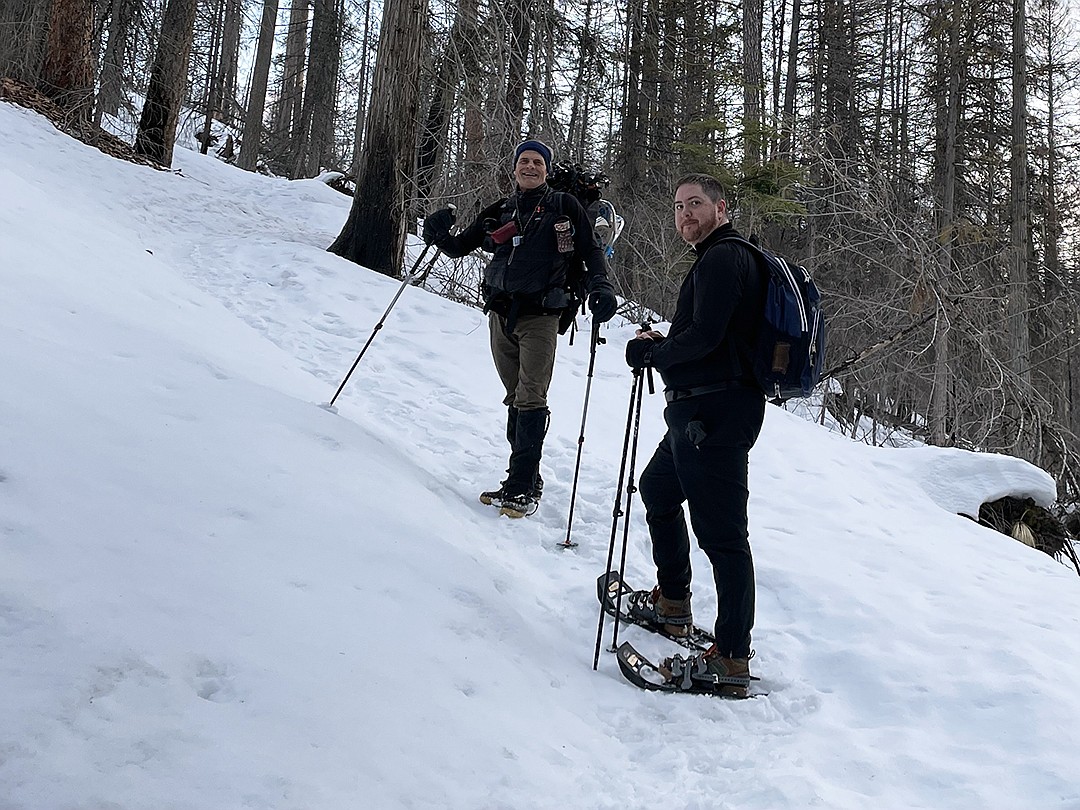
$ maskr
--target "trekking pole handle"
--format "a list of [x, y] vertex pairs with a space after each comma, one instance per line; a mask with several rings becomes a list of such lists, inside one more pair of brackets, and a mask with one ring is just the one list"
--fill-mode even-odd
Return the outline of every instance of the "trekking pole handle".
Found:
[[595, 347], [598, 345], [606, 345], [606, 339], [600, 335], [600, 322], [593, 320], [591, 326], [591, 331], [590, 336], [591, 340], [591, 344], [590, 348], [594, 357], [595, 353]]
[[[651, 366], [645, 369], [648, 385], [648, 390], [650, 395], [655, 394], [655, 386], [652, 368]], [[642, 321], [639, 325], [641, 332], [646, 333], [652, 331], [652, 323], [647, 319]]]
[[[411, 269], [405, 276], [405, 281], [410, 284], [419, 280], [426, 276], [427, 271], [421, 271], [420, 266], [432, 245], [426, 243], [418, 258]], [[450, 203], [447, 207], [456, 214], [456, 205]], [[436, 255], [440, 251], [436, 245]]]

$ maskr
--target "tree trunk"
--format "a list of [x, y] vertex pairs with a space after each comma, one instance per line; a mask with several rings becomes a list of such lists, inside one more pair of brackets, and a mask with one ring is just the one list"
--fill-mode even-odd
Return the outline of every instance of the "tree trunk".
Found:
[[340, 25], [333, 0], [314, 0], [312, 22], [309, 65], [300, 128], [294, 132], [296, 156], [291, 178], [317, 176], [329, 156], [333, 133], [332, 128], [335, 99], [336, 64], [340, 58]]
[[506, 84], [506, 93], [505, 126], [500, 154], [510, 154], [520, 139], [522, 130], [526, 80], [532, 29], [531, 15], [533, 6], [528, 0], [510, 0], [507, 14], [510, 31], [509, 63]]
[[421, 135], [418, 156], [417, 186], [420, 199], [426, 199], [430, 194], [449, 132], [450, 116], [462, 75], [475, 73], [477, 66], [471, 57], [474, 53], [469, 42], [478, 35], [474, 23], [477, 11], [477, 0], [460, 0], [446, 47], [436, 64], [434, 74], [435, 85]]
[[1073, 436], [1080, 436], [1080, 307], [1073, 306], [1072, 311], [1069, 345], [1067, 352], [1067, 369], [1065, 385], [1065, 390], [1069, 405], [1069, 412], [1067, 418], [1063, 421]]
[[368, 55], [372, 52], [370, 26], [371, 0], [367, 0], [364, 5], [364, 22], [362, 44], [362, 56], [357, 93], [357, 111], [355, 119], [354, 131], [353, 154], [350, 171], [354, 178], [359, 175], [361, 158], [363, 147], [363, 134], [365, 129], [367, 108], [369, 103], [367, 97], [367, 86], [369, 67]]
[[[1061, 99], [1057, 77], [1062, 68], [1057, 54], [1064, 44], [1054, 34], [1060, 31], [1055, 13], [1061, 9], [1049, 1], [1046, 5], [1046, 180], [1046, 208], [1043, 231], [1044, 261], [1046, 270], [1045, 301], [1057, 315], [1053, 321], [1055, 335], [1045, 353], [1055, 358], [1054, 371], [1050, 372], [1053, 395], [1051, 401], [1054, 412], [1061, 424], [1075, 436], [1080, 436], [1080, 399], [1077, 391], [1070, 390], [1071, 365], [1080, 360], [1080, 328], [1077, 312], [1080, 307], [1080, 285], [1066, 285], [1064, 276], [1067, 272], [1060, 257], [1061, 242], [1063, 234], [1058, 190], [1060, 181], [1058, 132], [1062, 124], [1058, 116], [1058, 106]], [[1056, 361], [1064, 343], [1065, 357]], [[1080, 365], [1075, 365], [1076, 372], [1080, 372]]]
[[0, 0], [0, 31], [6, 32], [0, 38], [0, 76], [7, 76], [35, 85], [40, 78], [46, 40], [49, 5], [39, 0]]
[[[658, 47], [659, 54], [656, 97], [657, 101], [653, 127], [653, 148], [658, 155], [671, 154], [674, 150], [678, 122], [682, 116], [677, 104], [676, 75], [678, 69], [680, 4], [673, 0], [660, 0], [660, 16], [661, 32]], [[668, 186], [677, 178], [677, 173], [669, 170], [664, 172], [664, 160], [657, 161], [656, 183], [661, 189]]]
[[310, 0], [294, 0], [290, 7], [285, 56], [283, 66], [281, 89], [274, 131], [276, 136], [287, 142], [300, 130], [305, 79], [305, 67], [307, 51], [307, 34]]
[[945, 7], [948, 18], [947, 45], [939, 56], [940, 73], [945, 82], [944, 105], [938, 112], [940, 155], [936, 163], [939, 168], [938, 184], [940, 196], [938, 223], [939, 261], [934, 289], [938, 292], [938, 316], [935, 323], [934, 344], [935, 357], [934, 376], [928, 419], [931, 445], [944, 446], [948, 443], [949, 394], [951, 389], [951, 357], [949, 335], [949, 314], [945, 308], [947, 282], [952, 277], [954, 259], [958, 146], [965, 68], [960, 46], [961, 4], [954, 0]]
[[660, 54], [661, 40], [659, 0], [646, 0], [642, 31], [640, 94], [637, 109], [644, 174], [649, 180], [653, 180], [657, 161], [657, 144], [656, 140], [659, 111], [656, 92], [660, 79]]
[[762, 64], [762, 35], [763, 5], [762, 0], [743, 0], [742, 39], [743, 119], [743, 171], [760, 165], [763, 145], [762, 108], [763, 79]]
[[420, 74], [428, 21], [427, 0], [385, 0], [379, 47], [375, 66], [370, 108], [365, 135], [365, 148], [353, 204], [347, 222], [329, 250], [338, 255], [387, 275], [396, 275], [401, 264], [406, 218], [405, 190], [414, 177]]
[[642, 39], [646, 15], [645, 0], [629, 0], [627, 8], [627, 28], [625, 45], [626, 63], [622, 91], [623, 96], [621, 134], [618, 152], [618, 162], [620, 169], [618, 180], [620, 195], [628, 198], [634, 194], [645, 174], [644, 157], [646, 150], [644, 125], [645, 115], [644, 93], [642, 89], [644, 64]]
[[243, 11], [240, 0], [225, 0], [226, 3], [219, 72], [220, 80], [220, 96], [219, 111], [223, 122], [232, 127], [239, 119], [238, 87], [239, 55]]
[[257, 45], [250, 90], [244, 124], [242, 142], [237, 164], [241, 168], [250, 171], [256, 169], [262, 137], [264, 113], [278, 9], [278, 0], [264, 0], [264, 4]]
[[134, 0], [115, 0], [109, 20], [109, 30], [108, 39], [101, 65], [97, 112], [99, 123], [101, 114], [118, 115], [124, 84], [123, 67], [129, 48], [129, 39], [136, 14], [136, 5]]
[[169, 0], [165, 12], [160, 36], [151, 73], [150, 82], [135, 142], [135, 151], [164, 165], [171, 166], [180, 106], [185, 94], [188, 60], [192, 41], [197, 0]]
[[52, 0], [45, 56], [39, 88], [75, 119], [84, 123], [90, 123], [93, 109], [94, 80], [92, 62], [93, 21], [93, 0]]
[[790, 24], [789, 42], [787, 52], [787, 64], [785, 78], [783, 109], [781, 120], [781, 133], [778, 152], [782, 159], [791, 160], [791, 154], [793, 138], [796, 93], [799, 38], [801, 22], [801, 0], [792, 0], [792, 14]]
[[553, 117], [554, 99], [554, 91], [552, 83], [554, 70], [555, 47], [552, 29], [555, 14], [551, 0], [538, 0], [531, 5], [534, 27], [531, 65], [532, 70], [528, 93], [529, 109], [525, 131], [530, 135], [544, 138], [549, 142], [555, 142], [556, 125]]
[[214, 22], [211, 34], [210, 54], [208, 59], [205, 92], [205, 115], [203, 131], [200, 140], [200, 150], [202, 154], [207, 154], [211, 143], [214, 114], [219, 111], [221, 82], [220, 78], [221, 50], [225, 0], [218, 0], [214, 13]]
[[572, 94], [571, 110], [567, 130], [567, 140], [571, 148], [571, 160], [580, 163], [585, 159], [585, 144], [588, 127], [588, 87], [595, 50], [595, 40], [592, 30], [592, 19], [594, 15], [594, 0], [585, 0], [582, 26], [578, 31], [577, 40], [578, 50]]
[[1010, 221], [1011, 262], [1009, 272], [1008, 315], [1008, 328], [1012, 368], [1024, 392], [1031, 391], [1031, 351], [1029, 318], [1030, 250], [1030, 208], [1028, 192], [1027, 109], [1026, 0], [1013, 0], [1012, 108], [1011, 123], [1012, 142], [1010, 164], [1011, 170]]

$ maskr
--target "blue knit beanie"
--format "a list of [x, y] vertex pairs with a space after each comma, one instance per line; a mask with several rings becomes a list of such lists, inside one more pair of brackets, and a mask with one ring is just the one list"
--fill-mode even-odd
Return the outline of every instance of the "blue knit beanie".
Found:
[[526, 140], [517, 146], [514, 155], [514, 159], [515, 165], [523, 151], [534, 151], [540, 154], [544, 159], [547, 170], [550, 171], [553, 163], [553, 153], [550, 147], [538, 140]]

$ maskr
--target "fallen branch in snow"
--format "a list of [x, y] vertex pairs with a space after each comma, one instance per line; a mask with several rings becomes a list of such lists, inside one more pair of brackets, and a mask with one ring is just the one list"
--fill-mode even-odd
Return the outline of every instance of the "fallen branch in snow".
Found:
[[1007, 496], [991, 502], [983, 503], [979, 511], [978, 522], [1009, 536], [1058, 560], [1064, 556], [1071, 562], [1080, 575], [1080, 565], [1067, 527], [1047, 509], [1036, 504], [1033, 499]]
[[93, 123], [85, 123], [67, 113], [53, 101], [25, 82], [9, 77], [0, 77], [0, 99], [32, 110], [47, 118], [60, 131], [98, 149], [109, 156], [148, 166], [165, 172], [170, 169], [146, 157], [136, 154], [132, 146]]

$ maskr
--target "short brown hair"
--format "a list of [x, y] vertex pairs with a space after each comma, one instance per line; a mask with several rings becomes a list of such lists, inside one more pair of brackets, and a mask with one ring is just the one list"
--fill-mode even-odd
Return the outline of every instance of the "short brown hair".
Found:
[[726, 199], [726, 190], [722, 182], [714, 176], [704, 173], [690, 173], [679, 178], [675, 185], [676, 192], [681, 186], [691, 184], [700, 186], [705, 194], [713, 203], [717, 203], [722, 199]]

